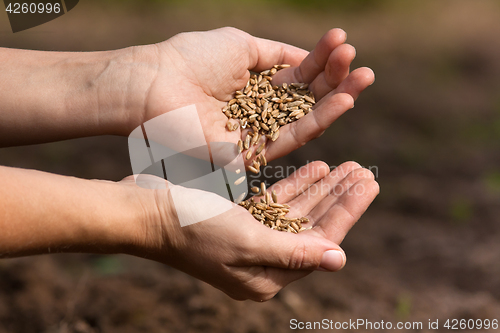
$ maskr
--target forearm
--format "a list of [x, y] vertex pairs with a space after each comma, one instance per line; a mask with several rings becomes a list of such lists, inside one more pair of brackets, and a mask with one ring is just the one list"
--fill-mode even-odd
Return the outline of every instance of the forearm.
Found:
[[131, 118], [139, 117], [143, 109], [147, 92], [156, 72], [142, 46], [113, 51], [99, 52], [54, 52], [34, 51], [0, 48], [0, 147], [37, 143], [105, 134], [116, 134], [127, 135], [131, 128]]
[[85, 180], [49, 174], [37, 171], [0, 167], [0, 176], [2, 183], [0, 190], [0, 257], [14, 257], [26, 255], [59, 252], [119, 253], [128, 253], [132, 248], [140, 246], [143, 241], [143, 221], [148, 218], [145, 208], [148, 204], [134, 191], [117, 183]]

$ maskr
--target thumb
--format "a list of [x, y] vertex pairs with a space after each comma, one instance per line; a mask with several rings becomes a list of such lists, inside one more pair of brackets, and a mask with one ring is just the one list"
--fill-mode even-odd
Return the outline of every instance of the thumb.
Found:
[[266, 230], [261, 236], [255, 258], [256, 262], [253, 264], [293, 270], [315, 270], [335, 272], [341, 269], [345, 266], [346, 258], [344, 251], [336, 244], [324, 238], [314, 235], [312, 231], [305, 231], [299, 234], [296, 234]]

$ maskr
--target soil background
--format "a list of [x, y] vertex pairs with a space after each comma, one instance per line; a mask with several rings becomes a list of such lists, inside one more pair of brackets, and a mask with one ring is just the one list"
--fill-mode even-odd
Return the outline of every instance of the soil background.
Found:
[[[294, 1], [109, 1], [86, 0], [59, 19], [24, 32], [12, 34], [5, 13], [0, 13], [0, 46], [45, 50], [78, 51], [106, 50], [162, 41], [180, 32], [234, 26], [258, 36], [283, 41], [311, 50], [319, 38], [330, 28], [341, 27], [348, 32], [348, 41], [358, 49], [354, 67], [369, 66], [376, 72], [376, 82], [357, 100], [355, 108], [344, 115], [320, 138], [272, 164], [278, 166], [300, 166], [312, 160], [324, 160], [333, 167], [351, 159], [373, 169], [381, 186], [381, 194], [342, 244], [348, 256], [348, 264], [341, 272], [333, 274], [317, 272], [288, 286], [273, 299], [263, 304], [235, 301], [208, 285], [163, 265], [128, 256], [68, 255], [58, 254], [0, 261], [0, 332], [249, 332], [289, 332], [292, 317], [302, 321], [364, 319], [374, 321], [422, 321], [426, 333], [428, 319], [500, 319], [500, 2], [483, 0], [415, 1]], [[29, 168], [79, 177], [119, 180], [131, 173], [126, 138], [105, 136], [41, 145], [0, 149], [0, 165]]]

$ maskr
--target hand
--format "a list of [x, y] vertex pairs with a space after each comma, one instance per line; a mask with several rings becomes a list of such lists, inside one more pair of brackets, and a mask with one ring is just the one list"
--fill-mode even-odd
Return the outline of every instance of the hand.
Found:
[[264, 150], [267, 159], [272, 160], [285, 155], [320, 135], [342, 114], [353, 107], [354, 101], [362, 91], [374, 81], [374, 73], [368, 68], [359, 68], [349, 74], [349, 66], [355, 56], [355, 48], [345, 43], [346, 33], [339, 29], [332, 29], [324, 35], [311, 53], [295, 47], [281, 43], [254, 37], [242, 31], [232, 28], [224, 28], [206, 32], [182, 33], [160, 44], [144, 46], [138, 54], [157, 55], [154, 61], [157, 67], [157, 73], [146, 97], [144, 113], [132, 113], [130, 128], [135, 128], [144, 122], [164, 113], [192, 104], [196, 104], [205, 134], [207, 142], [231, 142], [235, 143], [247, 133], [240, 130], [229, 132], [224, 128], [228, 118], [221, 112], [222, 107], [231, 99], [234, 92], [244, 87], [249, 78], [250, 70], [258, 72], [278, 64], [287, 63], [293, 66], [280, 71], [273, 78], [273, 84], [296, 82], [308, 82], [318, 101], [313, 112], [299, 120], [280, 129], [280, 138], [275, 142], [269, 142]]
[[178, 108], [195, 104], [199, 112], [207, 142], [236, 142], [245, 134], [240, 131], [228, 132], [224, 127], [228, 118], [220, 111], [235, 91], [244, 87], [250, 75], [249, 70], [260, 71], [276, 64], [287, 63], [293, 67], [278, 72], [272, 81], [277, 84], [284, 82], [308, 82], [318, 101], [312, 113], [280, 129], [280, 139], [269, 143], [264, 152], [268, 160], [273, 160], [290, 152], [318, 136], [338, 117], [353, 106], [354, 99], [374, 80], [373, 72], [367, 68], [359, 68], [349, 74], [349, 66], [355, 55], [355, 48], [345, 43], [346, 35], [341, 29], [333, 29], [325, 34], [311, 53], [286, 44], [257, 38], [234, 28], [224, 28], [211, 31], [180, 34], [160, 44], [132, 47], [114, 51], [92, 52], [62, 52], [34, 51], [0, 48], [0, 90], [3, 111], [0, 115], [0, 147], [48, 142], [97, 135], [114, 134], [127, 136], [145, 121]]
[[[269, 190], [276, 190], [280, 203], [288, 203], [292, 208], [287, 216], [296, 217], [307, 216], [313, 228], [296, 234], [272, 230], [256, 221], [243, 207], [237, 206], [223, 214], [211, 219], [185, 227], [180, 227], [168, 190], [155, 190], [155, 200], [141, 200], [157, 203], [144, 211], [160, 213], [151, 214], [144, 224], [144, 241], [129, 254], [151, 259], [170, 265], [210, 284], [238, 300], [249, 299], [260, 301], [268, 300], [286, 285], [317, 270], [336, 271], [345, 265], [345, 255], [338, 245], [378, 194], [378, 184], [374, 181], [372, 173], [353, 162], [346, 162], [331, 172], [324, 162], [313, 162], [303, 167], [287, 178], [273, 185]], [[122, 181], [129, 186], [135, 186], [139, 193], [149, 191], [137, 187], [131, 177]], [[187, 201], [185, 207], [176, 209], [198, 210], [199, 204], [191, 205]]]

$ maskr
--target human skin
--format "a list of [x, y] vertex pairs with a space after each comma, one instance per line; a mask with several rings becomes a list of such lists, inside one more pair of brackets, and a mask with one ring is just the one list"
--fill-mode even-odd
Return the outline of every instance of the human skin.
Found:
[[79, 137], [108, 134], [128, 136], [131, 131], [146, 121], [164, 113], [189, 105], [195, 104], [200, 115], [207, 142], [237, 142], [242, 136], [241, 131], [229, 132], [224, 128], [228, 118], [220, 111], [235, 91], [245, 86], [250, 74], [249, 70], [260, 71], [279, 63], [287, 63], [293, 66], [278, 72], [272, 83], [293, 82], [308, 82], [318, 101], [313, 113], [280, 129], [280, 140], [269, 143], [264, 151], [268, 162], [287, 154], [322, 134], [340, 115], [353, 107], [354, 101], [362, 91], [375, 80], [370, 68], [360, 68], [349, 73], [349, 66], [355, 56], [355, 48], [345, 43], [346, 33], [340, 29], [332, 29], [322, 37], [312, 52], [285, 44], [258, 38], [233, 28], [224, 28], [206, 32], [181, 33], [159, 44], [132, 47], [115, 51], [74, 53], [60, 52], [43, 52], [0, 48], [0, 99], [2, 103], [0, 117], [0, 147], [54, 141]]
[[[260, 225], [240, 206], [213, 219], [181, 228], [168, 190], [150, 190], [141, 188], [128, 178], [119, 183], [59, 176], [36, 171], [1, 167], [0, 208], [0, 257], [11, 257], [58, 252], [125, 253], [159, 261], [180, 269], [217, 287], [236, 299], [267, 300], [287, 284], [316, 270], [336, 271], [345, 265], [345, 256], [338, 244], [379, 192], [371, 173], [352, 162], [342, 165], [331, 175], [323, 162], [315, 162], [305, 167], [305, 175], [293, 175], [283, 181], [291, 191], [278, 194], [281, 202], [291, 202], [294, 208], [289, 214], [310, 217], [313, 228], [298, 235], [277, 232]], [[318, 136], [338, 117], [353, 106], [353, 101], [373, 80], [373, 72], [365, 67], [349, 73], [349, 66], [355, 54], [354, 48], [344, 43], [346, 34], [340, 29], [329, 30], [311, 53], [288, 45], [256, 38], [236, 29], [226, 28], [208, 32], [180, 34], [162, 43], [104, 52], [74, 53], [0, 49], [0, 147], [12, 146], [107, 134], [126, 135], [144, 122], [164, 113], [194, 103], [198, 110], [207, 142], [235, 142], [245, 134], [238, 131], [229, 133], [223, 128], [227, 119], [220, 110], [234, 91], [245, 85], [250, 70], [259, 71], [280, 63], [287, 63], [293, 66], [277, 73], [273, 82], [308, 82], [318, 101], [314, 111], [296, 122], [283, 127], [279, 140], [268, 144], [264, 152], [270, 161], [290, 152]], [[300, 194], [310, 186], [324, 189], [313, 195]], [[357, 184], [364, 188], [360, 193], [349, 193], [348, 189]], [[340, 194], [330, 189], [343, 188]]]
[[61, 252], [72, 253], [80, 252], [105, 254], [124, 253], [161, 262], [183, 271], [212, 285], [238, 300], [251, 299], [257, 301], [269, 300], [286, 285], [317, 270], [338, 271], [345, 265], [346, 257], [339, 245], [350, 229], [361, 216], [378, 193], [378, 186], [371, 172], [354, 162], [346, 162], [331, 172], [325, 162], [312, 162], [285, 179], [273, 185], [269, 190], [276, 189], [279, 203], [288, 203], [292, 207], [288, 217], [309, 217], [312, 229], [296, 234], [274, 231], [260, 224], [243, 208], [238, 206], [213, 218], [185, 227], [180, 226], [177, 215], [182, 209], [200, 209], [195, 205], [183, 204], [174, 206], [168, 189], [153, 190], [140, 188], [130, 176], [119, 183], [96, 180], [86, 180], [29, 170], [0, 167], [3, 185], [0, 189], [0, 258], [5, 258]]

